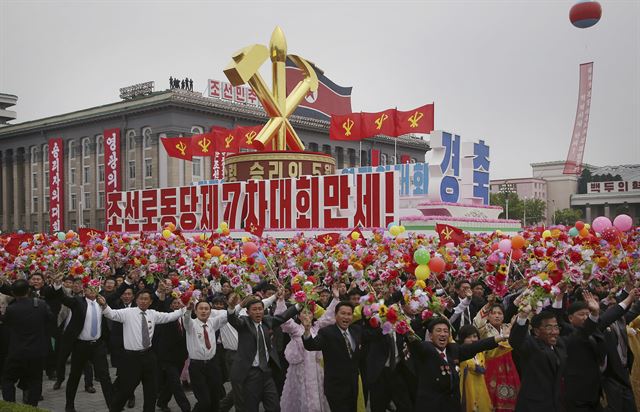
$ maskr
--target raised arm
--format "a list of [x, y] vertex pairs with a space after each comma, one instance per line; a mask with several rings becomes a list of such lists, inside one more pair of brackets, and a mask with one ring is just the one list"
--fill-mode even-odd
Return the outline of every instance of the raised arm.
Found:
[[499, 341], [506, 340], [506, 338], [502, 337], [489, 337], [491, 338], [482, 339], [476, 342], [468, 344], [463, 344], [459, 346], [459, 360], [462, 361], [470, 359], [478, 353], [496, 348], [498, 345]]
[[172, 322], [178, 319], [183, 316], [186, 311], [184, 307], [168, 313], [155, 311], [155, 315], [154, 316], [156, 324], [164, 324]]
[[318, 330], [324, 327], [335, 323], [335, 308], [338, 302], [338, 299], [332, 299], [331, 303], [327, 308], [322, 316], [318, 320], [314, 326]]
[[303, 312], [300, 316], [301, 322], [304, 329], [304, 334], [302, 339], [305, 350], [310, 351], [320, 351], [324, 346], [325, 341], [323, 329], [319, 330], [318, 334], [314, 337], [311, 336], [311, 331], [312, 315], [307, 312]]

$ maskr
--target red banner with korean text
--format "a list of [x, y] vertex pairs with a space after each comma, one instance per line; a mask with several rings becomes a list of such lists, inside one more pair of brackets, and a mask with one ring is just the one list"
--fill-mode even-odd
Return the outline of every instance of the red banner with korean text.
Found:
[[120, 145], [120, 129], [106, 129], [104, 132], [104, 152], [105, 170], [105, 192], [117, 191], [121, 190], [120, 161], [121, 150]]
[[167, 224], [171, 223], [184, 232], [192, 231], [209, 232], [216, 229], [222, 221], [227, 222], [230, 230], [257, 234], [263, 230], [267, 233], [271, 230], [305, 230], [323, 232], [330, 230], [351, 231], [354, 227], [371, 228], [385, 227], [398, 219], [399, 204], [398, 171], [372, 173], [318, 176], [302, 176], [296, 179], [254, 180], [182, 187], [174, 187], [110, 193], [107, 197], [107, 230], [112, 231], [137, 233], [141, 231], [158, 232]]
[[64, 147], [62, 138], [49, 139], [48, 147], [49, 151], [48, 155], [49, 163], [49, 187], [50, 193], [49, 210], [50, 232], [53, 233], [62, 231], [64, 227], [64, 176], [63, 172], [64, 164], [63, 147]]
[[571, 142], [564, 168], [563, 174], [581, 175], [582, 171], [582, 163], [587, 134], [590, 111], [591, 94], [592, 88], [593, 62], [580, 64], [579, 96], [575, 121]]

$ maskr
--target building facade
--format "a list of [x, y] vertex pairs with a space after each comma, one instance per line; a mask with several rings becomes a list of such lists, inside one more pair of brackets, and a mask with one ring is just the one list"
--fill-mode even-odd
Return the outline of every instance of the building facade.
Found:
[[[191, 162], [169, 157], [159, 139], [165, 137], [188, 136], [205, 132], [213, 126], [229, 128], [265, 124], [267, 117], [261, 108], [204, 97], [200, 94], [179, 89], [174, 89], [136, 98], [65, 114], [7, 126], [0, 128], [0, 219], [3, 231], [49, 232], [49, 182], [48, 141], [52, 138], [63, 138], [64, 228], [69, 230], [84, 226], [103, 230], [105, 226], [105, 185], [104, 130], [114, 128], [121, 129], [120, 165], [121, 183], [122, 190], [128, 190], [190, 185], [194, 182], [211, 179], [212, 166], [210, 157], [194, 157]], [[380, 164], [393, 164], [403, 156], [409, 156], [411, 161], [422, 162], [429, 147], [427, 142], [417, 137], [409, 136], [396, 139], [380, 136], [360, 142], [330, 141], [328, 136], [329, 122], [292, 115], [291, 122], [308, 150], [333, 155], [339, 168], [370, 164], [371, 149], [380, 150]]]

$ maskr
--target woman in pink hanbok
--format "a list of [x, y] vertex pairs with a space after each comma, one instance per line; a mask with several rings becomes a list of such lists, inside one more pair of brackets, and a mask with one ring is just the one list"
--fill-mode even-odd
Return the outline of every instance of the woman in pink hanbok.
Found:
[[[323, 385], [324, 373], [322, 351], [306, 351], [303, 345], [302, 338], [304, 331], [304, 327], [293, 319], [291, 319], [281, 325], [282, 331], [290, 335], [291, 339], [285, 349], [285, 357], [289, 363], [280, 403], [281, 412], [329, 412], [330, 408], [324, 394]], [[335, 307], [339, 301], [338, 287], [332, 288], [333, 299], [323, 314], [311, 327], [311, 335], [315, 337], [319, 329], [335, 322]], [[276, 314], [283, 312], [287, 309], [284, 300], [277, 300]]]

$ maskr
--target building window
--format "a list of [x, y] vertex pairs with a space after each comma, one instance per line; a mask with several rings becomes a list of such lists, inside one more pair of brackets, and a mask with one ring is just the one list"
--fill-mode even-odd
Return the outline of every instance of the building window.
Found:
[[97, 229], [100, 230], [105, 230], [105, 219], [103, 218], [99, 218], [97, 221]]
[[129, 178], [130, 179], [135, 179], [136, 175], [135, 161], [129, 161], [128, 165], [129, 172], [128, 170]]
[[72, 193], [71, 195], [70, 210], [76, 210], [77, 208], [77, 197], [75, 193]]
[[145, 149], [150, 149], [152, 146], [152, 142], [151, 129], [149, 128], [145, 128], [142, 130], [144, 150]]
[[98, 165], [98, 182], [102, 183], [105, 179], [105, 166], [103, 165]]
[[43, 159], [43, 163], [48, 164], [48, 159], [49, 161], [48, 155], [49, 157], [49, 151], [48, 144], [46, 144], [42, 146]]
[[90, 181], [90, 167], [88, 166], [84, 166], [83, 171], [83, 184], [88, 184]]
[[382, 166], [386, 166], [387, 164], [387, 155], [383, 153], [381, 154], [380, 155], [380, 165]]
[[76, 155], [75, 148], [75, 144], [74, 140], [70, 140], [68, 144], [69, 158], [71, 159], [75, 159]]
[[88, 138], [86, 138], [82, 140], [82, 153], [83, 157], [89, 157], [90, 153], [90, 139]]
[[411, 158], [409, 162], [409, 163], [414, 164], [415, 164], [417, 160], [415, 159], [417, 158]]
[[318, 150], [318, 144], [316, 143], [309, 143], [309, 151], [313, 152], [317, 152]]
[[37, 189], [38, 187], [38, 177], [36, 172], [35, 172], [33, 173], [32, 174], [32, 189]]
[[90, 209], [91, 207], [91, 193], [89, 192], [84, 192], [84, 198], [83, 209]]
[[50, 171], [46, 170], [43, 175], [43, 179], [44, 185], [42, 185], [46, 188], [49, 188], [49, 172]]
[[102, 135], [98, 135], [96, 140], [97, 146], [97, 154], [100, 155], [104, 154], [104, 138]]
[[368, 155], [368, 151], [364, 150], [361, 150], [360, 153], [360, 164], [361, 166], [365, 166], [369, 165]]
[[356, 150], [354, 149], [349, 149], [347, 150], [348, 156], [348, 167], [354, 167], [356, 164]]
[[145, 177], [147, 178], [151, 178], [153, 175], [153, 162], [151, 158], [146, 158], [145, 161]]
[[[49, 210], [50, 198], [49, 196], [45, 196], [44, 202], [43, 205], [43, 212], [48, 212]], [[47, 225], [44, 227], [48, 226], [48, 222]]]
[[37, 162], [37, 149], [35, 146], [30, 148], [30, 159], [32, 164], [38, 163]]
[[199, 158], [195, 158], [195, 156], [192, 160], [192, 176], [195, 178], [199, 178], [201, 174], [201, 159]]
[[344, 149], [341, 147], [337, 147], [335, 148], [336, 154], [336, 158], [337, 168], [340, 169], [344, 168]]
[[98, 209], [102, 209], [104, 208], [105, 200], [105, 192], [101, 191], [99, 193], [98, 191], [97, 203], [97, 207]]
[[132, 134], [127, 137], [127, 146], [129, 151], [131, 151], [135, 150], [135, 134]]
[[38, 222], [39, 221], [35, 220], [33, 221], [32, 222], [32, 232], [35, 233], [39, 232]]
[[390, 163], [391, 165], [395, 165], [396, 163], [396, 157], [397, 156], [394, 155], [390, 156]]
[[71, 185], [75, 185], [76, 181], [76, 170], [75, 168], [71, 168], [70, 171], [70, 183]]
[[323, 145], [322, 148], [322, 152], [326, 154], [330, 155], [332, 154], [331, 147], [330, 145]]
[[34, 197], [32, 198], [31, 213], [38, 213], [38, 199], [37, 197]]

